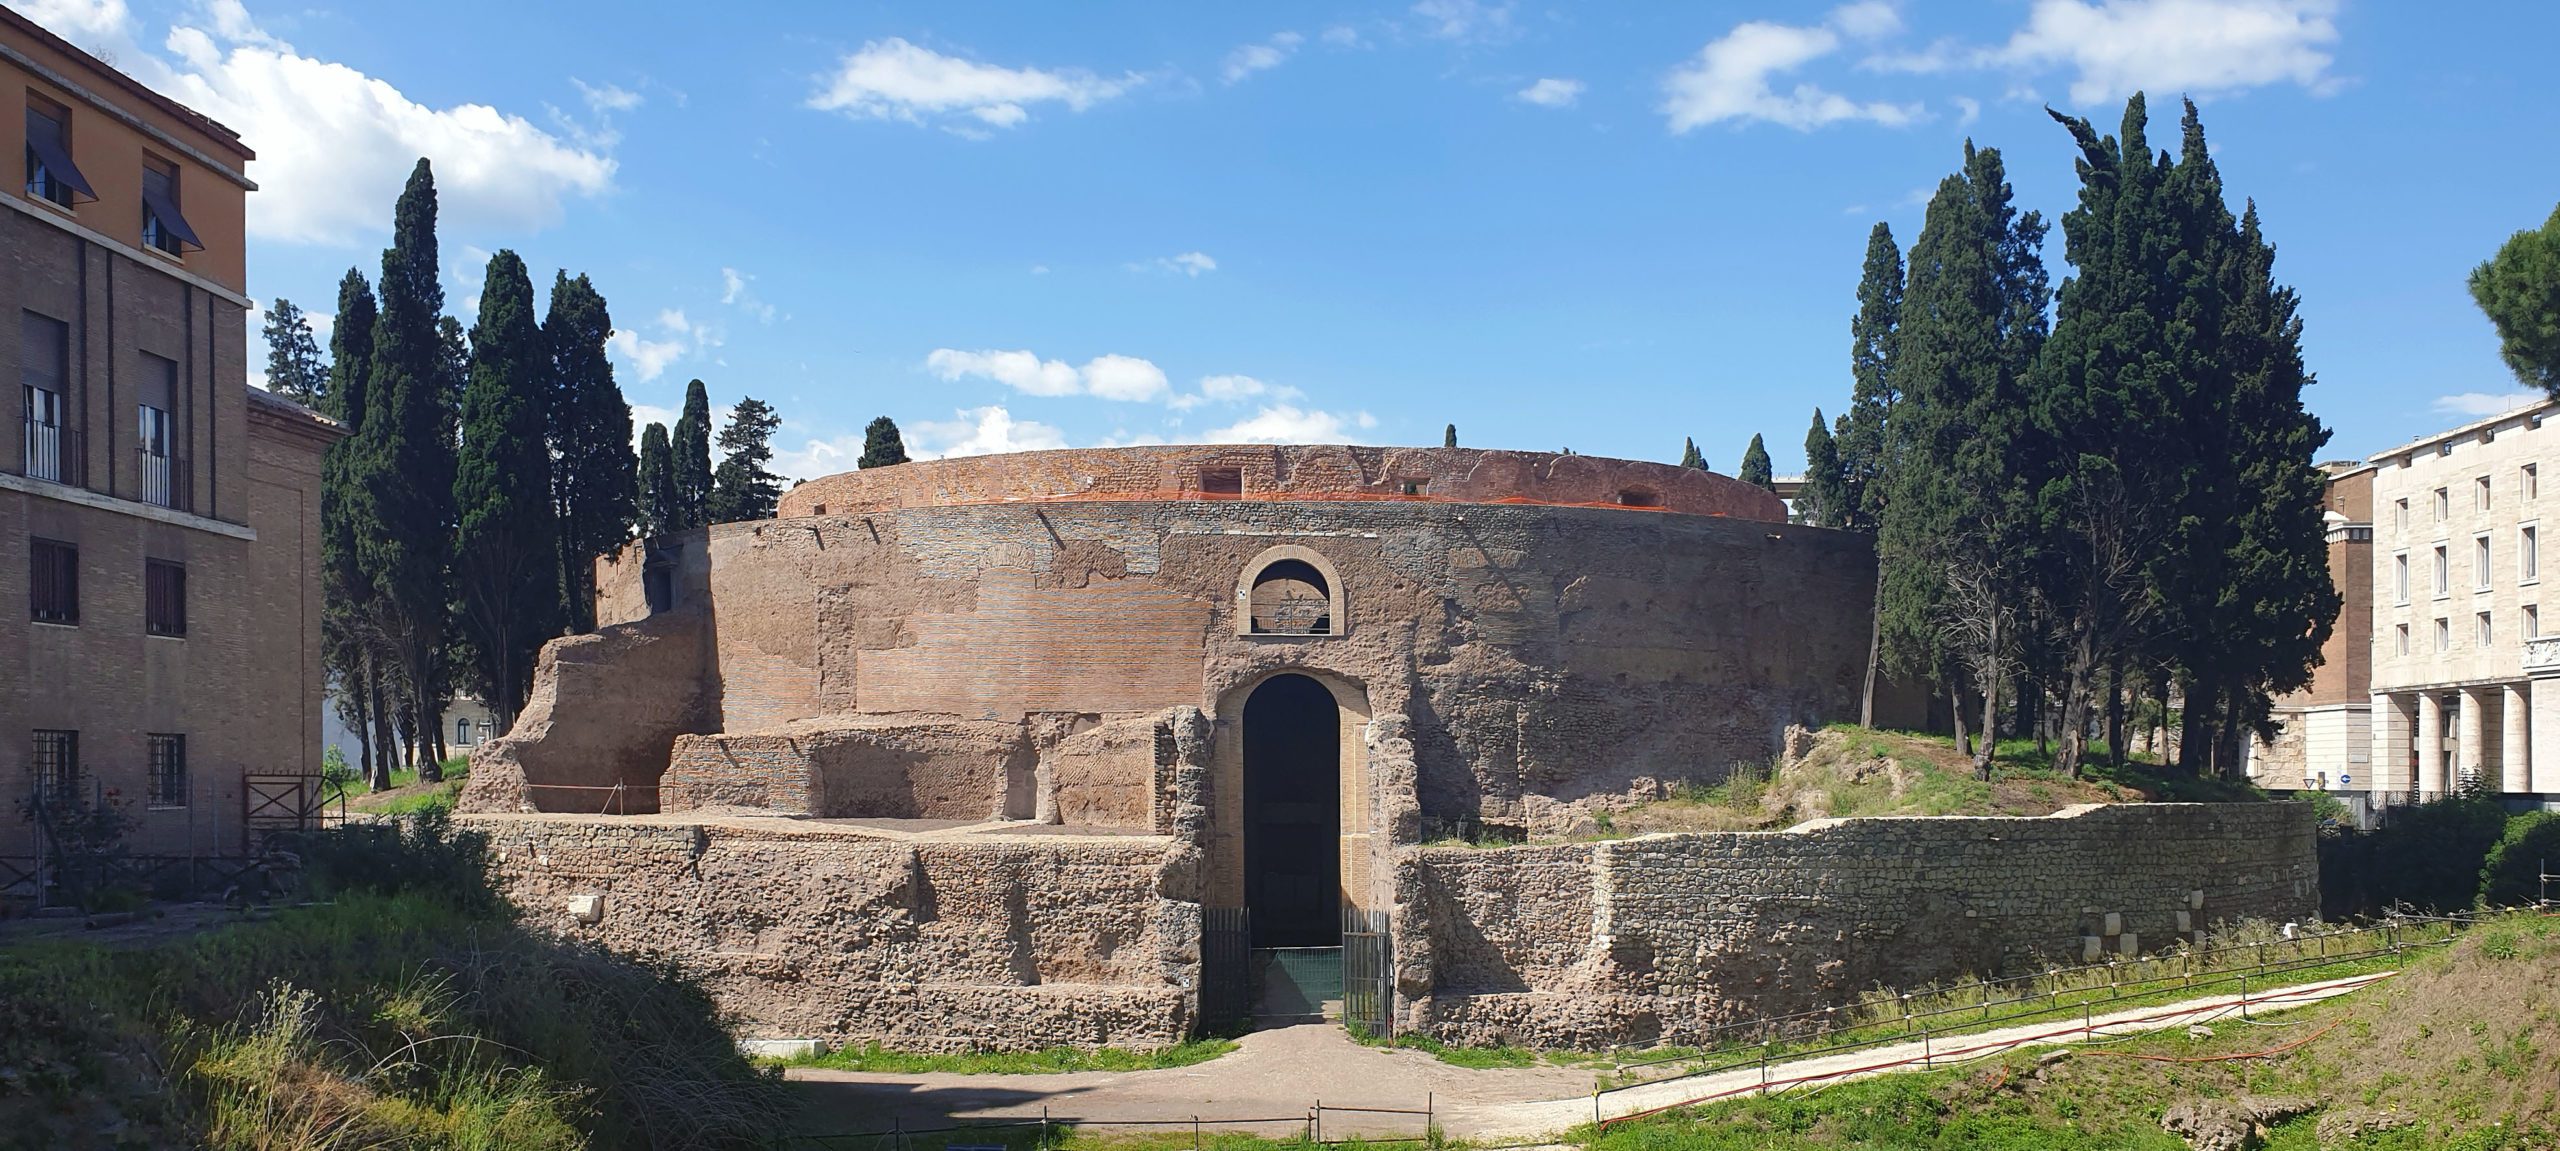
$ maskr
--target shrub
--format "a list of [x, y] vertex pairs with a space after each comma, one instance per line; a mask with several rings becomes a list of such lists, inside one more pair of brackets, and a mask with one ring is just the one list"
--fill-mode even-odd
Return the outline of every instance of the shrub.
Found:
[[2546, 863], [2560, 863], [2560, 813], [2536, 811], [2509, 818], [2502, 836], [2486, 855], [2481, 876], [2483, 900], [2492, 906], [2511, 906], [2532, 903], [2541, 897], [2540, 875]]
[[301, 856], [307, 889], [320, 897], [353, 892], [393, 895], [409, 892], [422, 892], [467, 912], [496, 917], [508, 909], [493, 874], [486, 835], [453, 827], [449, 810], [430, 809], [286, 837], [284, 844]]
[[2481, 895], [2483, 864], [2506, 829], [2506, 813], [2494, 795], [2473, 789], [2421, 804], [2392, 810], [2383, 826], [2369, 833], [2334, 827], [2324, 829], [2319, 848], [2324, 917], [2332, 919], [2377, 912], [2399, 904], [2434, 913], [2474, 907]]

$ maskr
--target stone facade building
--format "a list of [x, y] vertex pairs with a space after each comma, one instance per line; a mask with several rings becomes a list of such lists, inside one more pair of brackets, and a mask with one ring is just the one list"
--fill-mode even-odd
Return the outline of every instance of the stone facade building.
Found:
[[2560, 606], [2541, 595], [2542, 512], [2557, 506], [2540, 481], [2548, 465], [2560, 466], [2560, 405], [2544, 401], [2410, 442], [2371, 457], [2375, 540], [2372, 587], [2372, 794], [2381, 804], [2433, 798], [2475, 778], [2517, 803], [2560, 797], [2560, 642], [2548, 638], [2543, 612]]
[[34, 791], [108, 800], [137, 820], [127, 844], [142, 855], [240, 854], [252, 825], [298, 811], [304, 783], [318, 774], [320, 703], [318, 548], [319, 455], [341, 433], [333, 422], [247, 386], [244, 209], [251, 152], [234, 133], [152, 91], [9, 10], [0, 10], [0, 64], [21, 114], [0, 117], [0, 128], [18, 128], [27, 180], [0, 200], [0, 373], [17, 377], [15, 417], [0, 421], [0, 598], [26, 611], [0, 638], [0, 858], [40, 853], [41, 829], [21, 817], [19, 801]]
[[1601, 805], [1646, 799], [1775, 759], [1787, 730], [1857, 717], [1876, 561], [1867, 536], [1791, 525], [1771, 492], [1699, 470], [1593, 457], [1439, 448], [1205, 446], [1075, 450], [914, 463], [817, 479], [786, 494], [777, 519], [726, 524], [635, 544], [598, 564], [600, 631], [549, 643], [513, 731], [475, 750], [463, 810], [492, 837], [519, 900], [592, 937], [681, 960], [760, 1033], [949, 1046], [1172, 1042], [1196, 1029], [1249, 952], [1338, 945], [1351, 922], [1389, 945], [1374, 1000], [1396, 1028], [1539, 1044], [1693, 1039], [1718, 1021], [1844, 998], [1877, 978], [1934, 978], [2194, 930], [2203, 915], [2301, 916], [2317, 905], [2309, 819], [2298, 804], [2228, 815], [2193, 806], [2040, 820], [1895, 821], [1547, 846]]

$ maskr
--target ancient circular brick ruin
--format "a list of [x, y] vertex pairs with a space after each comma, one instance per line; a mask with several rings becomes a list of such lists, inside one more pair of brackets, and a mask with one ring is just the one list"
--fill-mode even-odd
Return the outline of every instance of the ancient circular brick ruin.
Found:
[[[1396, 1025], [1455, 1036], [1588, 1042], [1677, 1037], [1756, 1005], [1714, 989], [1772, 946], [1765, 917], [1716, 915], [1653, 933], [1689, 953], [1676, 988], [1629, 948], [1649, 926], [1595, 911], [1622, 874], [1714, 903], [1712, 844], [1633, 855], [1621, 848], [1450, 850], [1426, 843], [1555, 836], [1593, 805], [1769, 761], [1787, 728], [1857, 718], [1876, 568], [1866, 536], [1791, 525], [1770, 492], [1701, 470], [1593, 457], [1452, 449], [1209, 446], [1074, 450], [915, 463], [815, 479], [785, 496], [780, 517], [651, 539], [598, 563], [601, 631], [550, 643], [515, 730], [477, 751], [464, 805], [495, 835], [524, 898], [584, 897], [575, 928], [686, 960], [764, 1031], [933, 1046], [1169, 1042], [1195, 1029], [1222, 979], [1215, 925], [1241, 921], [1253, 947], [1326, 946], [1353, 911], [1389, 921]], [[1992, 944], [1922, 949], [1893, 970], [1929, 969], [2079, 945], [2076, 903], [2204, 886], [2186, 849], [2173, 860], [2044, 860], [2109, 892], [2058, 890]], [[1874, 966], [1833, 962], [1846, 934], [1785, 956], [1788, 978], [1761, 981], [1769, 1007], [1845, 995]], [[1754, 872], [1817, 891], [1786, 840], [1750, 850]], [[2252, 873], [2246, 902], [2258, 914], [2302, 892]], [[1506, 906], [1582, 908], [1508, 923]], [[1919, 899], [1928, 876], [1898, 874], [1886, 887]]]

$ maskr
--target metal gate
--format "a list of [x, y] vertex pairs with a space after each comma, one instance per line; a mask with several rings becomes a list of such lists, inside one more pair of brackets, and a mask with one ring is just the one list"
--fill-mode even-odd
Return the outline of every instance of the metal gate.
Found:
[[1363, 1036], [1383, 1039], [1393, 1037], [1393, 987], [1388, 913], [1347, 907], [1343, 911], [1342, 929], [1343, 1011], [1345, 1025]]
[[1254, 999], [1250, 945], [1250, 926], [1248, 909], [1208, 907], [1202, 912], [1200, 989], [1200, 1030], [1205, 1034], [1225, 1034], [1241, 1026], [1249, 1019]]

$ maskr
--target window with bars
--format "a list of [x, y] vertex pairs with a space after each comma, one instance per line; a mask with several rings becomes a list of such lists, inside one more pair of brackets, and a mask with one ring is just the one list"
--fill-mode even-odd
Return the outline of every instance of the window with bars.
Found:
[[78, 732], [74, 730], [35, 729], [33, 733], [29, 763], [33, 783], [39, 795], [48, 796], [69, 794], [77, 787], [79, 780]]
[[183, 734], [149, 733], [148, 738], [148, 803], [154, 807], [187, 807], [189, 802], [190, 791]]
[[77, 624], [79, 620], [78, 552], [75, 544], [33, 537], [30, 549], [31, 618], [37, 621], [60, 624]]
[[187, 627], [186, 600], [186, 569], [182, 563], [153, 559], [146, 562], [145, 600], [147, 633], [155, 636], [184, 637]]

